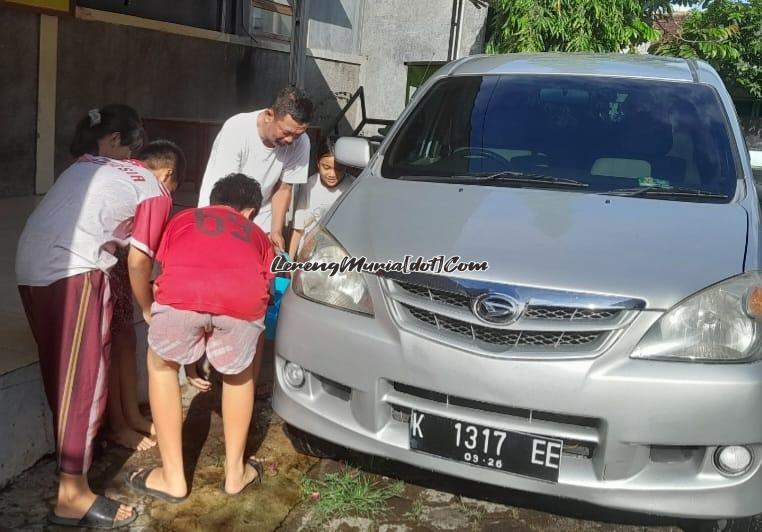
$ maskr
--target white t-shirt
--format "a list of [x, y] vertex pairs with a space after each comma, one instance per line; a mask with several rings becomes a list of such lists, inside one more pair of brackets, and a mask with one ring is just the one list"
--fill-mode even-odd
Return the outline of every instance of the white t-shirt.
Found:
[[28, 219], [19, 240], [16, 261], [16, 276], [18, 285], [47, 286], [58, 280], [90, 271], [101, 270], [107, 273], [117, 262], [114, 253], [118, 247], [132, 245], [152, 257], [158, 248], [163, 230], [171, 212], [172, 202], [170, 195], [152, 172], [136, 161], [123, 161], [85, 155], [63, 172]]
[[272, 213], [271, 199], [280, 181], [294, 184], [305, 183], [307, 179], [310, 153], [310, 140], [306, 134], [300, 135], [291, 145], [268, 148], [262, 141], [257, 128], [257, 118], [262, 110], [252, 112], [237, 114], [226, 121], [214, 142], [200, 189], [198, 207], [208, 206], [212, 189], [218, 180], [232, 173], [242, 173], [257, 180], [261, 186], [263, 199], [262, 206], [254, 221], [265, 233], [270, 233]]
[[308, 180], [306, 184], [300, 186], [298, 193], [298, 198], [295, 209], [294, 220], [294, 229], [303, 230], [306, 232], [310, 231], [323, 215], [333, 204], [348, 188], [351, 184], [351, 178], [347, 174], [342, 181], [334, 188], [329, 188], [324, 185], [320, 179], [319, 173], [314, 173]]

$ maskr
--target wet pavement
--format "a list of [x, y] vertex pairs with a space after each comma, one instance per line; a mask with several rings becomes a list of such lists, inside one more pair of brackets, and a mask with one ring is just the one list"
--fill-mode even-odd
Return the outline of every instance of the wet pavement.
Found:
[[[186, 385], [183, 393], [188, 415], [184, 427], [184, 454], [191, 485], [190, 497], [181, 504], [173, 505], [133, 494], [124, 484], [127, 473], [138, 468], [160, 464], [157, 448], [140, 454], [101, 443], [91, 474], [93, 489], [135, 506], [141, 515], [130, 529], [142, 531], [306, 531], [311, 530], [388, 532], [449, 531], [612, 531], [619, 532], [683, 530], [684, 523], [603, 509], [582, 503], [505, 490], [440, 475], [401, 464], [363, 455], [350, 454], [345, 461], [320, 460], [297, 454], [284, 431], [284, 423], [271, 411], [269, 400], [259, 400], [249, 439], [249, 452], [268, 462], [267, 473], [263, 485], [236, 497], [225, 496], [216, 490], [223, 475], [223, 445], [219, 395], [216, 391], [200, 395]], [[401, 495], [390, 499], [386, 512], [374, 517], [348, 516], [319, 520], [315, 517], [314, 503], [302, 489], [304, 477], [318, 479], [339, 471], [358, 472], [382, 484], [403, 483]], [[47, 457], [0, 493], [0, 529], [37, 530], [44, 528], [45, 517], [55, 497], [55, 463]]]

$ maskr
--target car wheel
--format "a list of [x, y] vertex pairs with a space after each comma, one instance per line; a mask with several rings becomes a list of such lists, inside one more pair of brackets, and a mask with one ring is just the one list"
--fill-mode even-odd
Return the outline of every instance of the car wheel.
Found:
[[285, 431], [295, 449], [300, 453], [320, 458], [338, 459], [347, 451], [340, 446], [326, 440], [317, 437], [293, 426], [286, 424]]
[[695, 527], [690, 527], [686, 530], [693, 530], [696, 532], [762, 532], [762, 513], [758, 515], [746, 518], [730, 519], [723, 519], [715, 521], [711, 521], [705, 522]]

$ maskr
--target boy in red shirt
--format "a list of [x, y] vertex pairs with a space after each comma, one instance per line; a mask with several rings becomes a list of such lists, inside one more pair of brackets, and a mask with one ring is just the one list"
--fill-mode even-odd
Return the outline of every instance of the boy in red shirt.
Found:
[[163, 269], [157, 280], [148, 336], [149, 397], [162, 461], [162, 468], [139, 470], [129, 476], [128, 483], [133, 489], [169, 502], [180, 502], [186, 498], [188, 489], [184, 473], [182, 449], [182, 411], [178, 372], [181, 365], [193, 365], [206, 353], [208, 360], [223, 377], [222, 410], [226, 452], [225, 477], [221, 490], [230, 495], [239, 493], [246, 487], [262, 480], [262, 465], [254, 457], [244, 461], [244, 452], [254, 404], [254, 387], [260, 359], [254, 357], [259, 338], [264, 329], [264, 319], [269, 298], [269, 286], [273, 276], [269, 269], [273, 258], [272, 246], [265, 233], [252, 222], [262, 203], [261, 189], [256, 181], [242, 174], [231, 174], [217, 182], [212, 190], [210, 206], [181, 212], [169, 222], [156, 255]]

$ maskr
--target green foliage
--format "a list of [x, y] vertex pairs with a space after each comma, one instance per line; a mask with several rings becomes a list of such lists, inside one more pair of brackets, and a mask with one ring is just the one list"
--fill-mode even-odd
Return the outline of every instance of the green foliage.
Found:
[[648, 50], [654, 54], [706, 60], [714, 66], [728, 85], [742, 88], [754, 97], [762, 98], [762, 0], [704, 0], [698, 9], [693, 9], [684, 22], [680, 33], [659, 41], [660, 34], [654, 27], [653, 21], [672, 12], [671, 4], [696, 5], [692, 0], [679, 0], [673, 3], [666, 0], [490, 0], [492, 13], [486, 50], [491, 53], [559, 51], [564, 52], [616, 52], [626, 50], [647, 42], [657, 42]]
[[648, 23], [650, 14], [670, 11], [669, 3], [659, 0], [649, 0], [645, 2], [638, 0], [495, 0], [491, 3], [493, 10], [491, 35], [486, 48], [489, 53], [560, 51], [565, 52], [616, 52], [658, 39], [659, 33]]
[[655, 44], [649, 51], [659, 55], [668, 55], [686, 58], [697, 58], [706, 60], [715, 67], [725, 82], [731, 86], [735, 85], [745, 90], [754, 97], [762, 98], [762, 0], [711, 0], [703, 2], [702, 9], [693, 10], [684, 22], [680, 34]]

